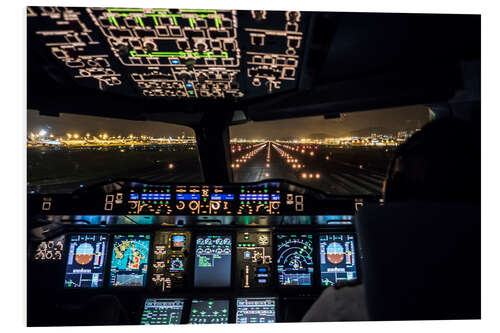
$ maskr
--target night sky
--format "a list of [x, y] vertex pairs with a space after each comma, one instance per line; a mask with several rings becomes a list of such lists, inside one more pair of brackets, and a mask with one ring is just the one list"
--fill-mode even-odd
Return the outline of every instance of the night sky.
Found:
[[[345, 114], [339, 119], [325, 119], [321, 116], [261, 122], [252, 122], [245, 124], [231, 127], [231, 137], [243, 137], [249, 139], [265, 138], [276, 139], [294, 137], [307, 137], [313, 134], [324, 134], [334, 137], [352, 135], [354, 131], [377, 129], [383, 129], [388, 133], [393, 133], [402, 129], [413, 129], [422, 127], [428, 120], [428, 114], [426, 106], [411, 106], [381, 110], [350, 113]], [[194, 136], [194, 131], [187, 127], [158, 122], [125, 120], [66, 114], [62, 114], [58, 117], [40, 116], [36, 110], [28, 110], [27, 119], [27, 132], [38, 133], [42, 128], [57, 136], [63, 136], [67, 133], [77, 133], [84, 136], [88, 131], [92, 135], [97, 135], [101, 133], [106, 133], [111, 136], [121, 135], [126, 137], [130, 134], [154, 136], [154, 137], [169, 136], [175, 137], [183, 135]]]

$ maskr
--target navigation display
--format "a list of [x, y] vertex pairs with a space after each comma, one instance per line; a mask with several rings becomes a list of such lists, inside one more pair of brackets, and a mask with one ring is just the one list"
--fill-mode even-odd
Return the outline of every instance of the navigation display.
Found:
[[230, 287], [231, 283], [231, 257], [232, 239], [230, 235], [200, 235], [196, 237], [196, 253], [195, 260], [194, 283], [194, 287]]
[[118, 234], [114, 236], [113, 250], [110, 273], [110, 286], [117, 287], [141, 287], [145, 285], [146, 277], [147, 277], [150, 235], [144, 234], [140, 234], [120, 235]]
[[311, 286], [314, 268], [313, 263], [313, 244], [312, 235], [306, 234], [277, 234], [277, 265], [280, 285], [285, 286]]
[[351, 280], [356, 279], [356, 270], [355, 255], [354, 236], [352, 235], [327, 233], [329, 234], [322, 234], [319, 236], [320, 260], [320, 266], [321, 284], [325, 286], [333, 285], [339, 281], [344, 280]]
[[180, 324], [184, 303], [184, 299], [147, 299], [145, 303], [144, 310], [142, 315], [140, 325], [161, 325]]
[[229, 300], [202, 300], [192, 299], [191, 311], [189, 321], [190, 324], [227, 324], [228, 322]]
[[237, 301], [236, 324], [240, 324], [263, 323], [272, 323], [276, 322], [276, 298], [272, 297], [273, 298], [238, 298]]
[[76, 234], [70, 236], [68, 256], [65, 274], [65, 278], [64, 287], [69, 288], [100, 288], [103, 284], [103, 279], [108, 239], [108, 235], [102, 234]]

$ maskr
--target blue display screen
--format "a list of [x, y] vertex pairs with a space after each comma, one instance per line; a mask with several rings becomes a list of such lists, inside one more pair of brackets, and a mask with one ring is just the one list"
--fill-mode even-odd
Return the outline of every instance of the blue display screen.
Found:
[[231, 257], [232, 239], [230, 235], [199, 235], [196, 239], [195, 268], [194, 275], [194, 283], [195, 287], [230, 287], [231, 281]]
[[176, 197], [177, 200], [200, 200], [200, 194], [177, 194]]
[[112, 258], [110, 272], [110, 286], [117, 287], [141, 287], [145, 285], [147, 275], [150, 239], [151, 235], [145, 234], [121, 235], [114, 235]]
[[268, 201], [269, 199], [269, 194], [240, 194], [239, 197], [241, 201]]
[[108, 241], [108, 235], [102, 234], [77, 234], [71, 236], [69, 246], [64, 285], [67, 288], [97, 288], [102, 286]]
[[311, 286], [314, 269], [313, 258], [313, 246], [312, 235], [304, 234], [277, 234], [277, 255], [278, 253], [277, 264], [279, 281], [282, 286]]
[[280, 201], [280, 195], [278, 194], [271, 194], [271, 200], [274, 201]]
[[320, 266], [321, 284], [325, 286], [333, 285], [339, 281], [344, 280], [352, 280], [357, 278], [355, 256], [354, 235], [326, 233], [319, 236], [320, 258]]
[[129, 197], [130, 197], [130, 200], [139, 200], [139, 194], [137, 193], [131, 193]]
[[210, 197], [211, 200], [224, 200], [228, 201], [230, 200], [234, 200], [234, 194], [212, 194]]

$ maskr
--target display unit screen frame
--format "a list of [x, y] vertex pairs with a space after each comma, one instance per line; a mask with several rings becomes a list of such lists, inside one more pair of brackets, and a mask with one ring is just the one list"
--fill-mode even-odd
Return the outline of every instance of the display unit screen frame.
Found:
[[[234, 242], [235, 238], [234, 234], [231, 232], [216, 232], [212, 233], [198, 233], [194, 235], [193, 240], [194, 252], [192, 260], [193, 264], [193, 277], [192, 284], [194, 288], [199, 289], [203, 289], [232, 288], [234, 284], [233, 271], [234, 266], [235, 268], [235, 246]], [[219, 236], [223, 239], [229, 238], [231, 242], [229, 246], [230, 250], [229, 259], [226, 260], [226, 266], [225, 275], [223, 279], [223, 283], [206, 283], [209, 278], [205, 277], [204, 280], [200, 280], [203, 270], [198, 266], [199, 262], [198, 251], [198, 238], [215, 237]]]
[[[112, 239], [112, 235], [108, 233], [102, 232], [71, 232], [66, 237], [64, 246], [66, 250], [64, 255], [63, 276], [64, 281], [63, 286], [65, 290], [88, 289], [100, 289], [106, 287], [106, 279], [109, 267], [108, 265], [109, 261], [109, 249]], [[75, 237], [82, 237], [85, 236], [98, 236], [105, 237], [105, 239], [99, 241], [104, 241], [105, 246], [104, 250], [101, 251], [103, 256], [102, 263], [100, 270], [101, 277], [98, 281], [98, 285], [93, 287], [94, 286], [76, 287], [70, 287], [66, 285], [66, 281], [68, 273], [69, 258], [71, 254], [71, 245], [73, 241], [72, 238]]]
[[[150, 233], [144, 232], [133, 232], [129, 233], [123, 232], [118, 232], [113, 234], [112, 243], [110, 250], [110, 256], [108, 268], [108, 277], [107, 286], [114, 289], [117, 288], [122, 288], [126, 289], [133, 288], [146, 288], [148, 283], [148, 279], [150, 272], [151, 253], [151, 249], [153, 242], [153, 237]], [[145, 251], [146, 258], [140, 258], [139, 265], [139, 270], [142, 271], [142, 281], [140, 285], [125, 285], [113, 283], [113, 278], [114, 274], [118, 274], [124, 270], [114, 266], [116, 255], [115, 250], [116, 239], [118, 235], [123, 237], [134, 238], [134, 244], [136, 240], [137, 241], [147, 241], [147, 248]], [[144, 252], [139, 252], [140, 257], [144, 256]], [[144, 239], [136, 239], [141, 236], [144, 236]], [[116, 260], [122, 260], [120, 258]], [[136, 262], [131, 264], [137, 264]], [[118, 277], [114, 278], [118, 280]], [[132, 275], [137, 275], [135, 274], [129, 274]], [[144, 262], [141, 260], [144, 259]], [[127, 248], [125, 251], [129, 249]]]
[[[236, 324], [252, 324], [273, 323], [277, 323], [278, 321], [278, 301], [279, 301], [278, 297], [272, 296], [264, 296], [260, 297], [256, 296], [242, 296], [238, 297], [235, 297], [235, 313], [234, 315]], [[238, 309], [239, 301], [241, 300], [245, 300], [243, 299], [254, 300], [270, 300], [274, 301], [273, 309], [274, 313], [274, 317], [272, 322], [260, 322], [256, 323], [244, 322], [245, 323], [238, 322], [238, 315], [239, 307]]]
[[224, 302], [226, 306], [227, 305], [225, 309], [226, 311], [226, 320], [225, 322], [215, 323], [198, 323], [201, 324], [227, 324], [231, 323], [233, 309], [234, 307], [233, 303], [230, 298], [201, 298], [194, 297], [196, 298], [191, 299], [189, 313], [187, 321], [188, 324], [194, 324], [192, 323], [192, 319], [193, 309], [195, 308], [194, 304], [199, 304], [213, 302]]
[[[274, 265], [275, 275], [275, 283], [281, 290], [286, 289], [293, 289], [302, 288], [311, 290], [317, 286], [316, 279], [317, 281], [317, 274], [318, 268], [316, 264], [317, 260], [317, 251], [315, 245], [317, 243], [316, 236], [317, 232], [314, 232], [302, 230], [300, 231], [275, 231], [273, 236], [274, 252], [273, 250], [274, 259], [275, 267]], [[300, 237], [292, 237], [295, 236], [303, 236], [303, 235], [307, 236], [306, 239], [312, 243], [310, 244], [311, 250], [311, 262], [308, 268], [310, 283], [306, 285], [302, 284], [284, 284], [280, 281], [281, 275], [279, 268], [279, 258], [280, 260], [279, 246], [281, 242], [280, 236], [288, 237], [288, 239], [293, 238], [302, 238]], [[313, 271], [309, 271], [311, 269]]]
[[[184, 298], [166, 297], [152, 297], [145, 299], [143, 308], [140, 319], [140, 325], [175, 325], [182, 324], [186, 310], [187, 305], [188, 301]], [[172, 323], [171, 322], [167, 323], [144, 323], [145, 317], [144, 319], [145, 314], [143, 313], [147, 310], [148, 302], [163, 302], [161, 301], [168, 302], [181, 302], [181, 308], [178, 314], [178, 322]], [[169, 313], [169, 319], [173, 311]], [[154, 305], [150, 307], [154, 309]], [[173, 309], [167, 309], [170, 310], [175, 310]]]

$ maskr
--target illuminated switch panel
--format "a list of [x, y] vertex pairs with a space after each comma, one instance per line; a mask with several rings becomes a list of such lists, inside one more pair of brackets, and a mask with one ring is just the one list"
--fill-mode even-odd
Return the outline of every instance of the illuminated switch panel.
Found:
[[298, 11], [274, 12], [276, 11], [251, 11], [251, 17], [249, 22], [244, 23], [245, 38], [250, 42], [245, 57], [247, 71], [246, 73], [252, 90], [256, 91], [263, 90], [270, 93], [295, 87], [301, 58], [300, 53], [302, 50], [304, 42], [304, 21], [303, 14]]
[[46, 57], [64, 66], [69, 75], [83, 86], [131, 96], [177, 99], [237, 99], [245, 97], [255, 97], [296, 88], [301, 66], [305, 32], [309, 14], [296, 11], [262, 11], [194, 9], [136, 8], [35, 7], [27, 7], [28, 33], [35, 35]]
[[148, 185], [138, 189], [131, 189], [128, 195], [128, 214], [135, 215], [172, 215], [172, 196], [170, 186], [160, 186]]
[[85, 83], [90, 87], [97, 85], [98, 89], [105, 90], [122, 85], [122, 74], [116, 71], [112, 66], [110, 56], [103, 48], [103, 46], [99, 40], [99, 33], [97, 28], [85, 19], [86, 13], [80, 8], [54, 7], [28, 7], [28, 18], [36, 20], [39, 27], [35, 32], [39, 39], [48, 49], [50, 54], [64, 65], [72, 73], [74, 78]]
[[33, 254], [33, 260], [37, 262], [58, 262], [62, 260], [65, 240], [64, 234], [54, 239], [43, 241], [40, 242], [37, 247]]
[[263, 186], [240, 186], [240, 190], [238, 194], [239, 204], [236, 213], [239, 215], [280, 215], [281, 199], [280, 190], [270, 187], [266, 184]]
[[153, 289], [164, 292], [170, 289], [182, 288], [186, 286], [186, 279], [187, 261], [190, 245], [190, 232], [181, 232], [159, 231], [156, 232], [153, 247], [153, 259], [151, 279], [151, 285]]
[[272, 236], [271, 232], [240, 232], [237, 236], [237, 240], [236, 244], [237, 248], [237, 258], [239, 278], [239, 283], [241, 288], [257, 288], [268, 287], [271, 282], [272, 248]]

